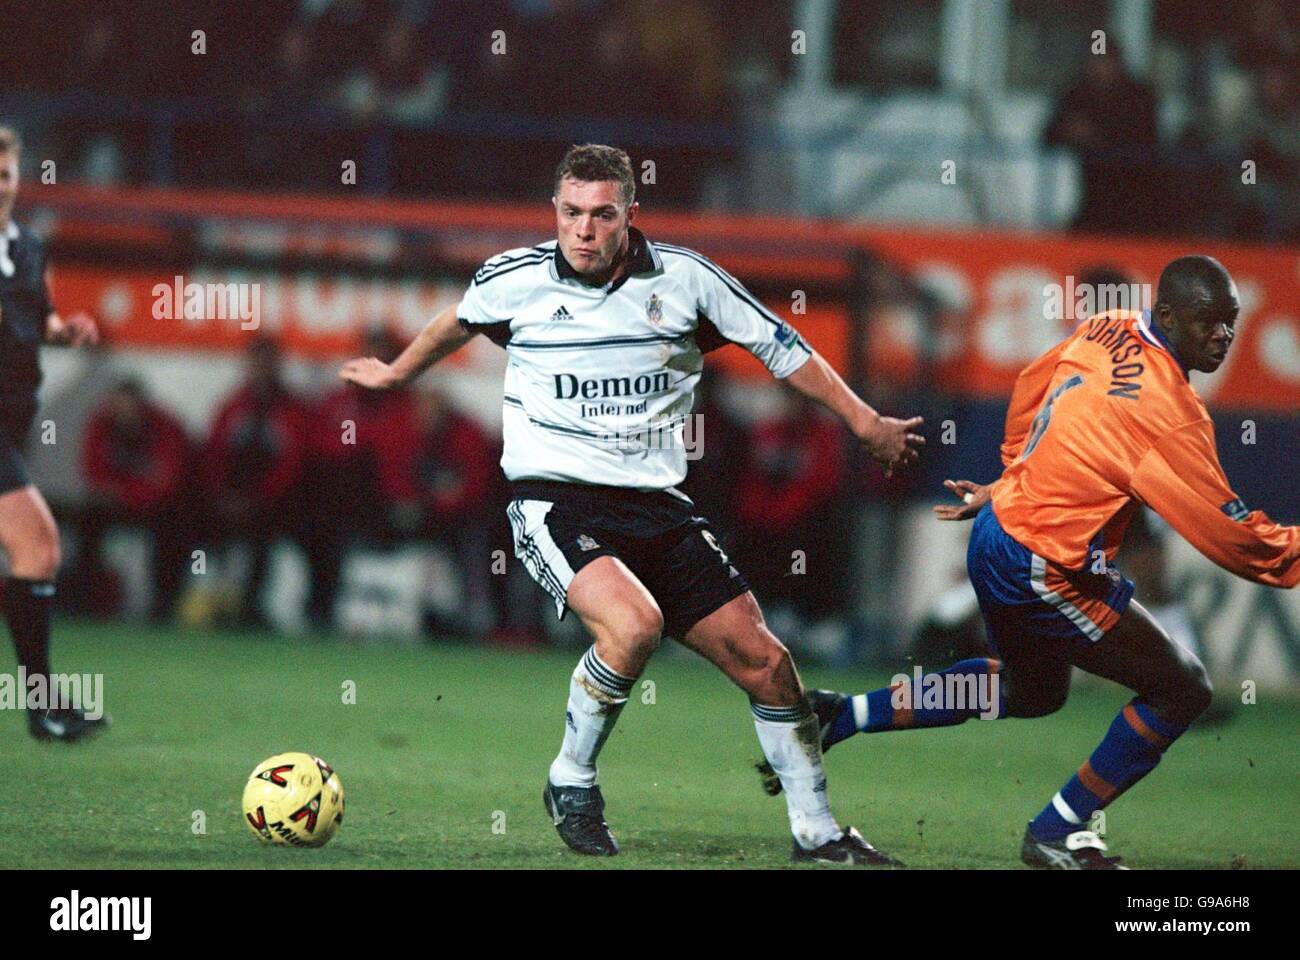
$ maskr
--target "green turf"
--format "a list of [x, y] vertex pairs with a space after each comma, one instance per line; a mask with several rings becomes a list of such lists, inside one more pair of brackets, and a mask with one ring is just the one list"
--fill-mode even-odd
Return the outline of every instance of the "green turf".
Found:
[[[102, 671], [113, 727], [100, 739], [77, 745], [35, 743], [23, 731], [21, 713], [0, 711], [0, 867], [494, 867], [788, 867], [789, 840], [783, 800], [762, 796], [752, 765], [759, 751], [745, 698], [703, 661], [661, 650], [645, 676], [655, 684], [653, 705], [639, 685], [601, 759], [601, 779], [624, 854], [613, 861], [578, 858], [563, 848], [541, 807], [540, 790], [561, 733], [563, 700], [577, 652], [523, 652], [452, 646], [404, 648], [146, 628], [60, 624], [55, 669]], [[832, 804], [841, 822], [855, 824], [878, 845], [918, 867], [1014, 867], [1023, 826], [1090, 751], [1127, 695], [1111, 684], [1078, 688], [1065, 708], [1053, 717], [854, 738], [828, 756]], [[1202, 868], [1300, 866], [1297, 787], [1300, 705], [1264, 694], [1225, 725], [1191, 731], [1150, 778], [1109, 810], [1108, 839], [1135, 867]], [[239, 801], [245, 776], [265, 757], [286, 750], [312, 751], [335, 765], [347, 792], [347, 818], [337, 838], [320, 851], [262, 847], [241, 821]], [[880, 673], [807, 669], [806, 683], [859, 691], [881, 684]], [[193, 812], [206, 812], [206, 836], [192, 832]], [[342, 703], [343, 683], [356, 682], [356, 705]], [[0, 671], [13, 671], [11, 655], [0, 658]]]

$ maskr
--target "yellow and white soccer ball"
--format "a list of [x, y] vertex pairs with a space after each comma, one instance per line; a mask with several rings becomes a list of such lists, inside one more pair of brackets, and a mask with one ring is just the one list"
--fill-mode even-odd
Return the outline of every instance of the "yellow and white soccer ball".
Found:
[[321, 758], [299, 752], [289, 752], [274, 756], [259, 764], [249, 777], [243, 793], [243, 809], [247, 825], [264, 843], [302, 847], [319, 847], [328, 842], [343, 821], [344, 791], [338, 775]]

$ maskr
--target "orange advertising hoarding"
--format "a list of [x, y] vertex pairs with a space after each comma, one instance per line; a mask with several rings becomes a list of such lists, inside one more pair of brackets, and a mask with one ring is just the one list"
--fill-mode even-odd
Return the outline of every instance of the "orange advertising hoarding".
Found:
[[[992, 397], [1008, 395], [1019, 369], [1067, 333], [1091, 302], [1079, 292], [1079, 280], [1089, 268], [1105, 265], [1126, 273], [1148, 301], [1163, 264], [1186, 252], [1206, 252], [1219, 258], [1237, 278], [1242, 306], [1236, 342], [1220, 372], [1197, 378], [1198, 391], [1217, 406], [1300, 411], [1300, 250], [1210, 243], [999, 232], [879, 228], [772, 217], [660, 214], [638, 220], [648, 235], [697, 248], [745, 281], [764, 283], [769, 307], [786, 318], [843, 373], [849, 367], [850, 322], [846, 298], [798, 297], [802, 285], [848, 284], [850, 256], [861, 249], [900, 269], [944, 304], [936, 326], [923, 325], [914, 303], [874, 303], [867, 332], [869, 373], [885, 379], [912, 379], [923, 372], [947, 390]], [[324, 357], [352, 352], [364, 327], [383, 323], [411, 337], [434, 312], [460, 295], [462, 284], [369, 274], [352, 276], [343, 270], [207, 265], [201, 254], [181, 277], [174, 268], [119, 263], [95, 266], [57, 257], [52, 277], [54, 301], [61, 310], [88, 309], [99, 317], [110, 345], [202, 349], [238, 349], [247, 343], [250, 326], [233, 302], [186, 309], [188, 288], [225, 288], [257, 297], [257, 326], [302, 354]], [[267, 197], [168, 190], [104, 190], [75, 187], [34, 189], [31, 201], [56, 237], [84, 239], [98, 231], [128, 232], [129, 238], [168, 237], [183, 223], [227, 254], [215, 264], [239, 263], [234, 250], [292, 254], [339, 251], [379, 265], [400, 254], [412, 236], [470, 273], [473, 262], [509, 246], [544, 241], [549, 225], [545, 209], [368, 200]], [[763, 376], [762, 367], [738, 349], [716, 353], [717, 361], [741, 376]], [[788, 299], [769, 292], [789, 285]]]
[[[1006, 233], [951, 233], [870, 229], [863, 235], [870, 246], [886, 259], [906, 269], [918, 283], [937, 291], [952, 308], [932, 347], [939, 381], [947, 388], [980, 395], [1006, 396], [1023, 366], [1063, 337], [1085, 317], [1090, 298], [1079, 280], [1091, 268], [1106, 265], [1127, 274], [1144, 301], [1152, 300], [1162, 266], [1180, 255], [1203, 252], [1219, 259], [1233, 275], [1240, 291], [1241, 309], [1236, 338], [1226, 363], [1214, 375], [1196, 375], [1197, 390], [1213, 405], [1300, 412], [1300, 251], [1185, 241], [1155, 241], [1090, 237], [1061, 237]], [[907, 367], [918, 356], [917, 327], [903, 310], [893, 323], [885, 322], [873, 330], [873, 355], [881, 373]]]

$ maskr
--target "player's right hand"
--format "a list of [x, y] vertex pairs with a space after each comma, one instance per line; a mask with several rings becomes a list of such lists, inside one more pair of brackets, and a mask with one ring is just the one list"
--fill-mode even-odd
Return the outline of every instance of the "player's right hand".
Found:
[[925, 444], [924, 438], [913, 432], [923, 424], [923, 417], [917, 416], [904, 420], [883, 416], [877, 418], [863, 439], [871, 455], [881, 466], [886, 477], [892, 476], [894, 470], [908, 466], [919, 459], [919, 447]]
[[385, 363], [374, 357], [349, 359], [340, 369], [339, 375], [342, 380], [370, 389], [387, 390], [400, 385], [401, 381], [390, 364]]
[[980, 485], [968, 480], [944, 480], [944, 486], [963, 501], [962, 506], [939, 505], [933, 508], [938, 520], [961, 521], [972, 519], [991, 498], [991, 485]]

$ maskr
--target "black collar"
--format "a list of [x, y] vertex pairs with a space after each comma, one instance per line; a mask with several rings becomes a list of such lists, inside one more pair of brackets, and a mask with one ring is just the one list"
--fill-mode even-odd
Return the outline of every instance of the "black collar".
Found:
[[[659, 267], [649, 243], [643, 233], [635, 227], [629, 227], [629, 237], [626, 255], [626, 269], [620, 278], [616, 281], [611, 289], [615, 289], [632, 276], [656, 271]], [[556, 275], [561, 279], [576, 279], [582, 282], [582, 278], [566, 260], [557, 241], [555, 252], [555, 265]]]

